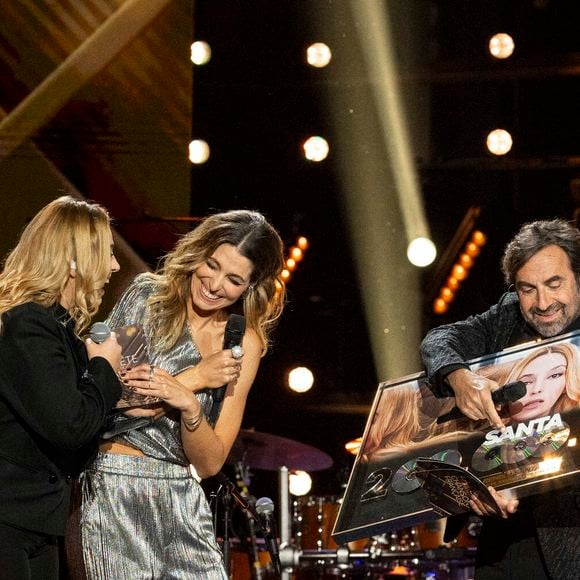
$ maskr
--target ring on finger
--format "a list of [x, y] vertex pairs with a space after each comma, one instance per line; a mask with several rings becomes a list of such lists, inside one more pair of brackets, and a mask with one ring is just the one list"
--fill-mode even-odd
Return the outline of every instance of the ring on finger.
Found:
[[231, 352], [233, 358], [237, 360], [242, 358], [244, 356], [244, 352], [243, 348], [239, 345], [236, 345], [232, 347]]

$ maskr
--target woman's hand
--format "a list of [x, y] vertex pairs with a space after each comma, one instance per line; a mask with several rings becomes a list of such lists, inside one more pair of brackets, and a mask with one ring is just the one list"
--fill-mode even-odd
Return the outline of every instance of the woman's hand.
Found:
[[117, 371], [120, 369], [121, 347], [118, 343], [115, 332], [111, 332], [109, 337], [101, 343], [96, 343], [88, 337], [85, 342], [88, 358], [91, 359], [98, 356], [106, 359], [114, 370]]
[[201, 409], [198, 401], [194, 394], [174, 377], [162, 369], [146, 364], [125, 371], [122, 377], [124, 383], [135, 393], [146, 396], [157, 397], [162, 401], [188, 415], [197, 415]]
[[180, 380], [188, 387], [194, 390], [200, 390], [206, 388], [217, 388], [230, 383], [234, 383], [239, 379], [242, 368], [242, 358], [235, 359], [231, 349], [225, 349], [211, 355], [202, 359], [196, 366], [189, 369], [180, 374]]
[[133, 407], [123, 412], [123, 415], [134, 418], [143, 417], [149, 417], [155, 420], [159, 418], [165, 414], [166, 410], [164, 404], [160, 404], [153, 407]]

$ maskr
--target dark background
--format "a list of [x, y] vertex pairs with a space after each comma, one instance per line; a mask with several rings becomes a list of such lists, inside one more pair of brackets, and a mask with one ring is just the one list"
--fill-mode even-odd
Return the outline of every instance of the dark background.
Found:
[[[367, 416], [359, 412], [330, 413], [331, 404], [371, 404], [379, 380], [395, 379], [375, 374], [342, 206], [338, 169], [332, 154], [321, 164], [305, 163], [297, 146], [306, 134], [333, 134], [324, 103], [325, 77], [303, 64], [301, 58], [312, 37], [312, 25], [304, 2], [263, 2], [241, 3], [199, 2], [196, 9], [195, 36], [208, 41], [214, 50], [212, 65], [194, 70], [194, 135], [211, 135], [214, 153], [209, 163], [192, 169], [192, 199], [194, 211], [205, 212], [209, 198], [212, 208], [248, 207], [261, 209], [275, 223], [288, 245], [299, 235], [306, 235], [312, 245], [289, 283], [289, 301], [269, 355], [264, 359], [248, 405], [243, 426], [310, 444], [331, 455], [336, 465], [329, 471], [315, 473], [314, 494], [337, 494], [354, 458], [345, 452], [344, 443], [362, 434]], [[423, 330], [485, 310], [506, 289], [498, 269], [503, 247], [524, 221], [554, 217], [573, 218], [576, 204], [572, 194], [578, 173], [580, 37], [578, 30], [580, 7], [576, 2], [468, 2], [448, 0], [422, 3], [429, 14], [421, 34], [428, 35], [429, 51], [420, 67], [401, 71], [402, 85], [428, 87], [430, 95], [429, 158], [416, 157], [425, 209], [432, 235], [442, 257], [470, 206], [482, 209], [476, 225], [489, 239], [446, 316], [435, 315], [430, 304], [442, 280], [440, 261], [423, 271]], [[298, 363], [311, 367], [317, 380], [307, 395], [292, 395], [284, 385], [286, 370]], [[494, 61], [486, 52], [488, 37], [499, 31], [511, 33], [516, 43], [515, 55], [507, 62]], [[496, 126], [508, 129], [514, 137], [514, 147], [506, 157], [496, 158], [485, 150], [485, 135]], [[276, 474], [254, 471], [258, 495], [262, 485], [272, 485]], [[318, 2], [329, 19], [337, 2]], [[344, 84], [335, 90], [349, 91]]]

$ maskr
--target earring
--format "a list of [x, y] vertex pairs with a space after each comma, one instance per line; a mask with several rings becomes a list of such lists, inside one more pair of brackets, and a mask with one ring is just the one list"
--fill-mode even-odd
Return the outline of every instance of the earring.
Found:
[[70, 262], [70, 269], [75, 270], [77, 269], [77, 265], [75, 260], [73, 259], [71, 259]]

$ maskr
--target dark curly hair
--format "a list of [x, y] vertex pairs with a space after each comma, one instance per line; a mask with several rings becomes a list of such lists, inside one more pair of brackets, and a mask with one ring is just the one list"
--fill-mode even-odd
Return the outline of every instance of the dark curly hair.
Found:
[[554, 245], [559, 247], [566, 253], [569, 258], [572, 270], [575, 275], [577, 282], [580, 281], [580, 230], [570, 223], [562, 219], [536, 221], [524, 224], [516, 235], [506, 246], [502, 260], [502, 272], [507, 285], [514, 284], [516, 274], [535, 254], [547, 246]]

